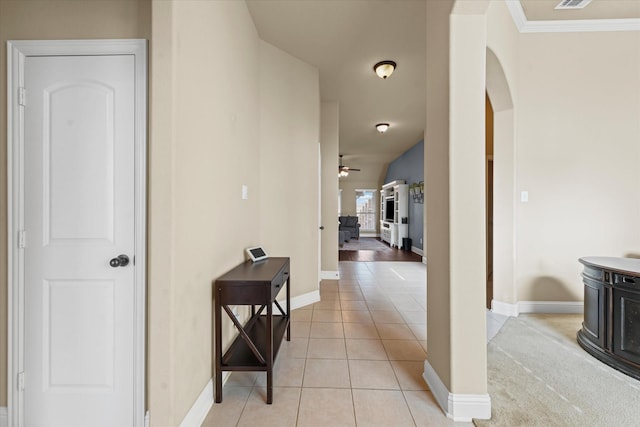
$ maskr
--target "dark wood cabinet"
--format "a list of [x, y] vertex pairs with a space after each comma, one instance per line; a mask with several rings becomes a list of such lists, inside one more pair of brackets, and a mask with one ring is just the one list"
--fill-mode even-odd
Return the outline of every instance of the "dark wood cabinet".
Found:
[[607, 364], [635, 378], [640, 380], [640, 260], [627, 258], [599, 257], [585, 257], [578, 260], [585, 266], [582, 274], [584, 286], [584, 319], [582, 328], [577, 334], [577, 341], [587, 352]]
[[[626, 290], [618, 289], [613, 289], [613, 311], [615, 315], [613, 319], [613, 327], [614, 333], [613, 346], [612, 350], [615, 355], [635, 364], [638, 367], [640, 367], [640, 324], [640, 292], [630, 292]], [[640, 370], [637, 377], [640, 379]]]
[[[288, 257], [275, 257], [253, 263], [249, 261], [241, 264], [214, 281], [215, 361], [215, 401], [219, 404], [222, 400], [222, 371], [267, 371], [267, 403], [271, 405], [273, 398], [273, 364], [284, 336], [290, 341], [290, 263]], [[222, 348], [222, 311], [225, 311], [238, 330], [238, 335], [223, 355]], [[239, 323], [230, 307], [237, 305], [251, 305], [251, 318], [243, 325]], [[286, 291], [285, 309], [275, 298], [284, 287]], [[277, 313], [273, 313], [274, 305]]]

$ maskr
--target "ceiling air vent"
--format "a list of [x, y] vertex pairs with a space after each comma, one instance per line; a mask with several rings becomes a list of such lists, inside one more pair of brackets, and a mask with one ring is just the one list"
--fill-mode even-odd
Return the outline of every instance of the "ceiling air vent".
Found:
[[589, 4], [592, 0], [563, 0], [554, 8], [557, 9], [579, 9], [583, 8]]

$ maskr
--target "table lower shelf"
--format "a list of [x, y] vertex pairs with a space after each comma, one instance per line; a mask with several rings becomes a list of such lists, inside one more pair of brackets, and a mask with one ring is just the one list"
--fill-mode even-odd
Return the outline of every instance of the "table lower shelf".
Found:
[[[253, 353], [241, 335], [238, 335], [227, 351], [223, 354], [221, 367], [223, 371], [265, 371], [267, 368], [266, 364], [261, 363]], [[250, 328], [245, 329], [245, 331], [262, 356], [267, 359], [267, 338], [268, 334], [266, 333], [267, 315], [260, 315]], [[290, 321], [290, 316], [272, 315], [273, 331], [273, 359], [275, 360]]]

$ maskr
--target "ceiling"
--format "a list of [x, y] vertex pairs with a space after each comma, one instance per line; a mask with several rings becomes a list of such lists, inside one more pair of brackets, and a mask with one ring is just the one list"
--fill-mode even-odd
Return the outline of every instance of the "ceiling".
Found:
[[[344, 155], [344, 165], [363, 169], [363, 173], [351, 173], [363, 175], [372, 168], [380, 169], [422, 139], [426, 114], [426, 93], [425, 71], [426, 9], [424, 0], [382, 1], [356, 1], [310, 0], [304, 1], [248, 0], [248, 6], [259, 34], [262, 39], [297, 57], [319, 69], [321, 100], [339, 102], [339, 123], [340, 153]], [[393, 75], [384, 81], [373, 72], [373, 65], [382, 60], [394, 60], [398, 65]], [[392, 125], [385, 134], [378, 133], [374, 126], [382, 121]]]
[[555, 10], [555, 8], [560, 2], [560, 0], [520, 0], [523, 9], [527, 19], [531, 21], [579, 20], [588, 19], [625, 19], [640, 18], [640, 1], [636, 0], [619, 0], [615, 1], [609, 0], [594, 0], [585, 7], [581, 9], [561, 10]]
[[[363, 170], [356, 179], [366, 176], [368, 170], [377, 174], [368, 178], [379, 180], [386, 171], [386, 165], [422, 139], [426, 114], [426, 87], [425, 76], [426, 0], [246, 0], [260, 38], [319, 69], [321, 101], [337, 101], [339, 105], [339, 149], [345, 165]], [[640, 18], [640, 0], [593, 0], [586, 8], [579, 10], [554, 10], [560, 0], [520, 0], [527, 21]], [[393, 75], [384, 81], [373, 73], [373, 65], [382, 60], [395, 60], [398, 65]], [[384, 135], [376, 132], [375, 123], [390, 122], [390, 128]]]

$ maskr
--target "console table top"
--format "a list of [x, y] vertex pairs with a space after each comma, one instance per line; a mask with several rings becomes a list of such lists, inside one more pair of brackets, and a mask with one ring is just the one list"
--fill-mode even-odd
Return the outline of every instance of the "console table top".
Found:
[[279, 271], [288, 265], [289, 261], [289, 257], [271, 257], [260, 261], [252, 262], [248, 260], [229, 271], [215, 280], [217, 284], [221, 284], [229, 282], [261, 282], [270, 283]]
[[586, 265], [608, 269], [616, 272], [640, 277], [640, 259], [616, 257], [604, 257], [591, 256], [579, 258], [579, 262]]

